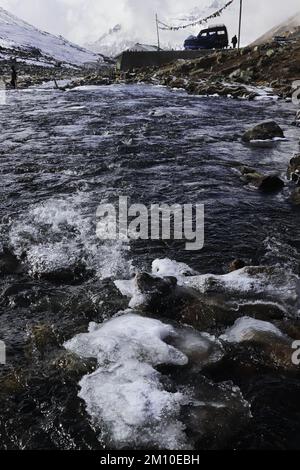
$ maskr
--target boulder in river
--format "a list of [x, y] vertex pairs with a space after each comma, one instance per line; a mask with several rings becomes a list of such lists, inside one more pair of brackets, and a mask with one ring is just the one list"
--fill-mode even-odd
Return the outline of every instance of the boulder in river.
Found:
[[296, 153], [290, 161], [287, 174], [288, 174], [288, 176], [291, 180], [300, 185], [300, 153]]
[[274, 175], [268, 175], [270, 176], [265, 176], [260, 180], [258, 188], [261, 191], [265, 193], [270, 193], [277, 192], [281, 191], [284, 187], [284, 183], [278, 176]]
[[267, 121], [256, 125], [250, 129], [246, 131], [242, 137], [242, 140], [245, 142], [270, 140], [278, 138], [285, 138], [284, 133], [280, 126], [274, 121]]
[[[255, 345], [259, 345], [259, 346], [264, 354], [261, 366], [267, 366], [271, 368], [278, 368], [287, 370], [292, 369], [296, 369], [291, 360], [292, 344], [292, 340], [278, 329], [275, 325], [269, 322], [259, 320], [249, 317], [238, 318], [233, 327], [230, 328], [219, 338], [225, 342], [236, 344]], [[258, 356], [254, 360], [259, 361]]]
[[259, 190], [264, 193], [272, 193], [281, 191], [284, 187], [285, 184], [283, 180], [276, 175], [265, 175], [255, 172], [253, 173], [243, 173], [243, 180], [255, 187]]
[[[284, 314], [284, 308], [269, 301], [260, 293], [268, 288], [264, 284], [269, 282], [268, 276], [272, 276], [272, 268], [256, 267], [247, 267], [224, 276], [204, 275], [186, 277], [178, 284], [175, 278], [162, 278], [143, 273], [138, 274], [133, 282], [134, 290], [130, 295], [134, 301], [130, 303], [131, 307], [149, 315], [171, 319], [185, 325], [190, 325], [201, 331], [213, 332], [217, 329], [232, 325], [240, 316], [246, 314], [261, 320], [281, 319]], [[227, 301], [230, 292], [231, 302]], [[237, 289], [235, 294], [234, 289]]]

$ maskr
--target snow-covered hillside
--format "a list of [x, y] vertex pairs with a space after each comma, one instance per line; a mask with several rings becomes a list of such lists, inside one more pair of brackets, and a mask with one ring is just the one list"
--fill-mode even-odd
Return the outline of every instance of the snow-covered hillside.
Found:
[[100, 57], [96, 54], [70, 42], [61, 36], [56, 36], [38, 29], [13, 15], [0, 7], [0, 58], [5, 59], [12, 56], [16, 56], [20, 55], [21, 58], [39, 64], [51, 64], [57, 62], [61, 62], [73, 65], [82, 65], [87, 62], [94, 62], [98, 61]]
[[287, 37], [295, 35], [295, 36], [299, 37], [300, 33], [300, 11], [279, 25], [276, 26], [255, 41], [252, 45], [254, 46], [263, 44], [271, 41], [276, 36], [283, 36]]
[[102, 54], [106, 56], [113, 57], [117, 56], [120, 53], [125, 50], [133, 48], [135, 44], [141, 41], [141, 37], [134, 37], [131, 33], [124, 31], [121, 25], [117, 24], [117, 25], [110, 29], [104, 34], [96, 41], [92, 43], [86, 44], [86, 47], [93, 52]]

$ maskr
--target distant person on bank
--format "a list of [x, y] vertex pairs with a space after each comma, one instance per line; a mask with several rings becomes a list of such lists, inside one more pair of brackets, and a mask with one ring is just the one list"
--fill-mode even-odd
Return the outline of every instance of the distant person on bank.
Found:
[[17, 87], [17, 66], [16, 59], [14, 59], [12, 60], [11, 69], [11, 87], [14, 89], [18, 88]]
[[236, 49], [238, 41], [236, 34], [232, 39], [231, 43], [232, 42], [233, 49]]

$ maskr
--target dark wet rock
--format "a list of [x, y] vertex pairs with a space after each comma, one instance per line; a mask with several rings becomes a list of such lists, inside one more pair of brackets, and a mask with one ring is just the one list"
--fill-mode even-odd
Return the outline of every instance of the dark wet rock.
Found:
[[236, 259], [230, 263], [229, 266], [229, 272], [233, 272], [240, 269], [244, 268], [246, 265], [246, 264], [243, 260], [239, 259]]
[[239, 313], [239, 317], [248, 316], [259, 320], [266, 321], [280, 320], [284, 318], [286, 311], [281, 305], [275, 303], [269, 302], [261, 302], [257, 301], [257, 302], [247, 302], [239, 304], [237, 308], [238, 308]]
[[258, 188], [261, 192], [268, 193], [278, 192], [282, 190], [283, 189], [285, 185], [284, 183], [278, 176], [274, 175], [271, 175], [263, 177], [259, 183]]
[[19, 261], [15, 255], [10, 251], [5, 249], [1, 254], [0, 252], [0, 275], [5, 275], [14, 274], [22, 272], [22, 267]]
[[232, 328], [226, 331], [224, 335], [219, 338], [224, 341], [224, 349], [229, 345], [234, 345], [233, 348], [242, 346], [254, 348], [256, 352], [253, 356], [249, 356], [250, 367], [253, 362], [256, 367], [259, 363], [260, 368], [280, 369], [289, 370], [297, 370], [292, 361], [292, 356], [293, 352], [292, 345], [292, 339], [283, 333], [271, 323], [261, 322], [256, 322], [253, 318], [243, 317], [238, 320]]
[[[215, 332], [216, 330], [233, 324], [235, 320], [241, 316], [238, 304], [226, 302], [224, 295], [227, 294], [223, 293], [211, 279], [211, 287], [205, 295], [192, 288], [186, 287], [178, 286], [175, 278], [154, 278], [148, 274], [144, 273], [138, 275], [136, 280], [139, 291], [143, 296], [143, 300], [137, 309], [148, 314], [161, 317], [187, 325], [193, 326], [197, 330], [202, 331]], [[265, 319], [266, 317], [258, 314], [258, 317]], [[255, 317], [254, 309], [253, 307], [252, 312]]]
[[224, 322], [229, 325], [236, 317], [232, 318], [223, 304], [213, 297], [205, 299], [197, 292], [192, 289], [178, 286], [176, 278], [157, 278], [145, 273], [137, 274], [136, 283], [139, 291], [143, 296], [143, 303], [138, 308], [148, 314], [161, 316], [185, 324], [193, 326], [202, 331], [209, 330], [219, 322]]
[[67, 351], [60, 351], [53, 361], [52, 364], [54, 367], [62, 370], [70, 376], [74, 375], [80, 377], [92, 372], [94, 368], [90, 365], [95, 361], [89, 360], [84, 360], [77, 355]]
[[267, 121], [257, 125], [245, 132], [241, 139], [245, 142], [250, 142], [254, 140], [270, 140], [276, 138], [284, 138], [284, 132], [276, 122], [272, 121]]
[[141, 306], [143, 310], [150, 311], [155, 314], [159, 314], [163, 310], [170, 304], [174, 304], [175, 294], [177, 291], [177, 279], [172, 277], [166, 278], [154, 277], [146, 273], [139, 273], [136, 277], [135, 281], [139, 291], [143, 294], [144, 298], [144, 302], [142, 306]]
[[46, 355], [50, 355], [54, 349], [59, 347], [59, 342], [57, 336], [54, 331], [53, 326], [48, 324], [38, 324], [33, 326], [32, 326], [29, 332], [29, 339], [27, 347], [27, 354], [31, 357], [35, 357], [37, 356], [42, 358]]
[[8, 304], [12, 307], [22, 307], [26, 308], [30, 306], [36, 302], [49, 293], [49, 291], [46, 286], [43, 287], [24, 281], [20, 282], [13, 283], [4, 288], [1, 295], [1, 300], [6, 304], [10, 303]]
[[42, 273], [37, 275], [38, 278], [46, 280], [54, 284], [64, 284], [75, 285], [85, 279], [89, 278], [93, 274], [88, 271], [84, 265], [76, 264], [78, 265], [73, 266], [63, 269], [58, 269], [57, 271], [49, 272]]
[[0, 378], [0, 396], [6, 396], [4, 395], [10, 396], [22, 391], [25, 387], [24, 378], [22, 373], [20, 372], [13, 371], [6, 374]]
[[172, 292], [177, 285], [177, 279], [174, 277], [167, 277], [163, 278], [151, 276], [150, 274], [145, 273], [141, 273], [136, 275], [136, 281], [137, 285], [141, 291], [146, 294], [154, 294], [152, 293], [167, 294]]
[[282, 321], [278, 322], [277, 326], [281, 331], [294, 340], [300, 341], [300, 319], [292, 319], [288, 318], [290, 319], [285, 319]]
[[187, 385], [194, 389], [194, 402], [182, 412], [183, 422], [186, 427], [188, 435], [193, 437], [194, 449], [201, 449], [212, 450], [226, 447], [227, 442], [231, 438], [248, 423], [251, 417], [250, 405], [244, 398], [239, 388], [234, 386], [232, 382], [225, 382], [217, 384], [202, 376], [198, 376], [190, 380]]
[[[190, 325], [201, 331], [214, 332], [221, 331], [224, 326], [230, 326], [239, 318], [246, 315], [262, 321], [279, 320], [283, 318], [289, 307], [285, 304], [282, 285], [284, 280], [282, 271], [275, 267], [252, 266], [241, 269], [241, 279], [237, 278], [237, 286], [229, 274], [222, 276], [194, 276], [186, 278], [186, 286], [178, 286], [175, 278], [155, 278], [145, 273], [138, 275], [137, 282], [138, 292], [142, 295], [140, 304], [137, 308], [148, 315], [158, 316], [176, 321], [182, 324]], [[239, 282], [243, 280], [248, 287], [243, 289], [239, 288]], [[297, 282], [291, 278], [285, 282]]]
[[241, 170], [242, 174], [242, 178], [246, 183], [256, 187], [259, 190], [264, 193], [272, 193], [281, 191], [285, 185], [284, 181], [277, 175], [264, 175], [257, 172], [251, 168], [246, 167], [242, 167]]
[[268, 340], [268, 343], [262, 344], [261, 342], [251, 341], [240, 343], [224, 345], [225, 351], [224, 357], [215, 367], [213, 374], [221, 380], [223, 377], [224, 371], [231, 376], [238, 378], [238, 380], [243, 380], [273, 371], [288, 372], [297, 372], [298, 368], [294, 366], [291, 359], [293, 352], [290, 343], [275, 342], [274, 338]]
[[300, 153], [296, 153], [290, 161], [288, 169], [287, 174], [289, 178], [290, 179], [295, 182], [295, 183], [300, 185]]

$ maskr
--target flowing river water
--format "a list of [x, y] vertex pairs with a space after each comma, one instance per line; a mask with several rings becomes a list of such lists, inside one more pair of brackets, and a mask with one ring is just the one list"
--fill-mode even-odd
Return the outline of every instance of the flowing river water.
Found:
[[[300, 234], [299, 211], [290, 204], [291, 182], [278, 194], [264, 195], [242, 181], [238, 168], [247, 164], [262, 173], [278, 173], [285, 181], [289, 159], [298, 150], [299, 132], [292, 124], [296, 106], [282, 101], [240, 101], [215, 97], [199, 97], [161, 87], [116, 85], [104, 87], [84, 87], [66, 92], [44, 87], [8, 93], [6, 106], [1, 106], [0, 189], [0, 250], [1, 254], [0, 299], [0, 338], [6, 345], [6, 365], [0, 365], [0, 447], [7, 449], [49, 449], [156, 448], [296, 448], [300, 443], [299, 371], [264, 363], [258, 351], [240, 343], [226, 347], [226, 331], [240, 317], [253, 318], [263, 305], [273, 306], [277, 313], [270, 323], [293, 339], [300, 339], [298, 292]], [[205, 245], [201, 251], [186, 251], [184, 241], [100, 241], [96, 235], [96, 210], [100, 203], [118, 203], [118, 196], [127, 196], [133, 204], [205, 204]], [[191, 328], [188, 323], [168, 316], [168, 303], [158, 312], [143, 313], [134, 299], [133, 273], [155, 273], [175, 277], [182, 286], [194, 278], [199, 293], [210, 295], [211, 284], [222, 305], [248, 303], [243, 312], [223, 327]], [[256, 122], [270, 119], [276, 121], [285, 131], [286, 139], [271, 146], [255, 147], [243, 144], [240, 138], [244, 130]], [[228, 275], [228, 264], [237, 257], [250, 266], [269, 267], [252, 280], [244, 271]]]

